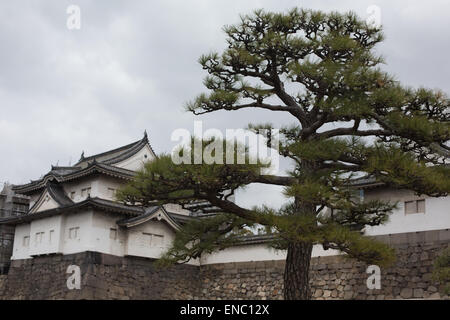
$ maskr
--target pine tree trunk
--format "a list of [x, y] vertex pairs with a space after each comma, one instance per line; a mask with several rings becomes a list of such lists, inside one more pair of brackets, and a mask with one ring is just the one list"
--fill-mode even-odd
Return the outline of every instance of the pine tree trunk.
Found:
[[[284, 276], [284, 300], [311, 300], [311, 293], [309, 281], [309, 271], [313, 244], [309, 242], [301, 242], [294, 240], [288, 244], [287, 253]], [[295, 206], [295, 215], [308, 216], [315, 217], [316, 213], [314, 204], [302, 202], [299, 198], [296, 197], [294, 202]], [[307, 176], [314, 172], [317, 168], [317, 164], [312, 161], [303, 160], [301, 164], [301, 168], [303, 176]], [[302, 232], [300, 229], [298, 232]]]
[[284, 277], [284, 300], [311, 300], [311, 292], [309, 282], [309, 271], [312, 249], [312, 243], [300, 242], [302, 243], [292, 243], [288, 246]]

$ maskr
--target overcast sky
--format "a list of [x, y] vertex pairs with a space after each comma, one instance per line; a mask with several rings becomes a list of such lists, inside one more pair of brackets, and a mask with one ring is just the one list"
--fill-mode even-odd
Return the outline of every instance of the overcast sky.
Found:
[[[82, 150], [87, 156], [139, 140], [147, 129], [154, 150], [158, 153], [170, 151], [176, 143], [170, 141], [171, 132], [179, 127], [193, 131], [193, 120], [203, 120], [204, 128], [244, 128], [251, 122], [277, 121], [281, 123], [289, 118], [263, 111], [221, 112], [199, 117], [183, 111], [183, 105], [203, 90], [202, 81], [205, 74], [196, 61], [201, 54], [223, 49], [226, 43], [222, 25], [237, 23], [240, 14], [249, 13], [258, 8], [275, 11], [287, 10], [295, 6], [325, 10], [354, 11], [364, 18], [368, 17], [367, 8], [372, 5], [379, 6], [386, 39], [378, 49], [388, 62], [385, 67], [406, 85], [439, 88], [450, 94], [450, 18], [450, 1], [360, 1], [271, 1], [232, 0], [176, 1], [57, 1], [1, 1], [0, 9], [0, 182], [24, 183], [49, 171], [52, 164], [67, 165], [78, 160]], [[238, 202], [247, 205], [263, 202], [277, 206], [283, 201], [277, 190], [254, 186], [238, 196]], [[81, 10], [81, 30], [69, 30], [66, 25], [68, 5], [78, 5]]]

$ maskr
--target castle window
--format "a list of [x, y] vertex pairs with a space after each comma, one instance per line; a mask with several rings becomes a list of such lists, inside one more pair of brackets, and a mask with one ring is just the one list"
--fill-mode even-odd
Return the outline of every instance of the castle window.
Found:
[[425, 213], [425, 200], [423, 199], [419, 199], [421, 200], [405, 201], [404, 205], [405, 209], [405, 214], [424, 213]]
[[164, 241], [164, 237], [165, 236], [156, 234], [148, 233], [143, 233], [144, 241], [145, 246], [155, 247], [160, 246], [162, 246]]
[[55, 231], [54, 230], [50, 230], [49, 235], [49, 243], [52, 243], [54, 237], [54, 233]]
[[162, 246], [163, 244], [164, 237], [165, 236], [161, 235], [154, 234], [152, 235], [151, 246]]
[[28, 236], [24, 236], [23, 239], [23, 247], [29, 247], [30, 237]]
[[91, 192], [91, 188], [89, 187], [87, 188], [85, 188], [81, 190], [81, 195], [82, 197], [86, 197], [90, 196]]
[[74, 228], [69, 228], [69, 233], [68, 235], [69, 239], [78, 239], [79, 237], [79, 227], [72, 227]]
[[37, 232], [35, 235], [35, 241], [36, 245], [42, 243], [42, 239], [43, 239], [44, 232]]
[[111, 197], [115, 197], [116, 193], [116, 189], [112, 188], [108, 188], [108, 193]]
[[70, 198], [73, 200], [75, 198], [76, 192], [74, 191], [73, 190], [70, 194]]
[[115, 240], [116, 240], [118, 236], [118, 232], [116, 228], [110, 228], [110, 236], [109, 234], [110, 239]]

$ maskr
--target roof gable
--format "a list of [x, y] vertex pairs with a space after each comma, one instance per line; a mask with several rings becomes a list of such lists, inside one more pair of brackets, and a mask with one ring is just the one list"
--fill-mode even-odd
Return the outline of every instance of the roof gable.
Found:
[[117, 221], [117, 225], [124, 227], [129, 228], [137, 226], [152, 220], [164, 221], [171, 227], [176, 230], [179, 230], [180, 224], [175, 221], [167, 212], [162, 206], [155, 206], [153, 207], [147, 208], [144, 214], [139, 216], [128, 219]]
[[147, 147], [152, 157], [157, 157], [153, 150], [149, 142], [148, 137], [145, 131], [144, 137], [140, 140], [124, 146], [111, 150], [101, 153], [87, 157], [85, 157], [83, 152], [79, 161], [75, 166], [79, 166], [84, 167], [88, 165], [88, 163], [94, 160], [103, 163], [112, 165], [117, 163], [122, 162], [130, 158], [141, 150], [145, 147]]
[[59, 205], [50, 195], [48, 191], [49, 190], [44, 190], [44, 191], [36, 202], [30, 210], [28, 214], [32, 214], [38, 212], [52, 209], [60, 207], [59, 206]]
[[61, 186], [54, 183], [50, 182], [46, 184], [46, 188], [33, 206], [29, 211], [30, 214], [38, 212], [43, 211], [49, 210], [73, 204], [73, 201], [68, 198], [65, 194]]

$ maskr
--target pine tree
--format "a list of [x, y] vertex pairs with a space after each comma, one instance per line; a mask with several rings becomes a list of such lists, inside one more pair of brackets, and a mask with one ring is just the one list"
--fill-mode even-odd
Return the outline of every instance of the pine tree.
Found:
[[450, 295], [450, 248], [446, 248], [434, 261], [433, 279], [438, 282], [441, 286], [440, 290], [443, 295]]
[[[431, 196], [446, 196], [450, 189], [449, 168], [445, 165], [449, 152], [449, 99], [439, 90], [406, 88], [379, 67], [383, 62], [373, 48], [384, 39], [381, 28], [367, 24], [353, 13], [328, 13], [294, 8], [286, 13], [272, 13], [261, 10], [242, 17], [240, 23], [224, 28], [228, 47], [222, 54], [213, 53], [202, 56], [199, 61], [208, 75], [203, 83], [209, 92], [201, 94], [186, 106], [187, 110], [197, 115], [223, 110], [260, 109], [288, 113], [295, 122], [280, 129], [279, 154], [292, 160], [293, 166], [288, 176], [263, 174], [261, 170], [268, 165], [258, 160], [244, 164], [232, 164], [218, 153], [230, 142], [214, 139], [199, 141], [203, 151], [223, 160], [210, 164], [175, 164], [168, 153], [161, 155], [139, 172], [135, 180], [119, 192], [120, 199], [127, 203], [143, 205], [178, 203], [184, 206], [203, 200], [218, 209], [220, 213], [187, 223], [177, 234], [173, 245], [159, 263], [183, 262], [234, 245], [252, 228], [262, 226], [271, 241], [267, 245], [287, 250], [284, 284], [284, 299], [310, 299], [309, 270], [312, 248], [316, 244], [346, 253], [350, 257], [382, 266], [392, 263], [395, 258], [394, 250], [363, 235], [363, 227], [384, 223], [396, 204], [379, 200], [360, 202], [351, 183], [354, 178], [363, 175], [373, 178], [389, 186], [408, 189]], [[229, 199], [235, 191], [253, 183], [283, 186], [287, 204], [279, 210], [265, 206], [243, 208]], [[271, 142], [271, 124], [250, 124], [249, 129], [265, 136], [268, 146]], [[193, 149], [185, 148], [179, 152], [193, 161], [197, 155]], [[236, 147], [233, 151], [250, 159], [248, 149]]]

